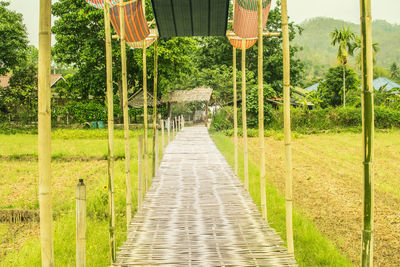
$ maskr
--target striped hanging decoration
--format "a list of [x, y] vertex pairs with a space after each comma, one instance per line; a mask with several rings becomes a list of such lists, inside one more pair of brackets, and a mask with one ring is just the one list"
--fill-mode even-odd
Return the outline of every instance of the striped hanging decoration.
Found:
[[[153, 44], [158, 37], [158, 33], [157, 29], [150, 29], [150, 35], [147, 36], [145, 40], [145, 44], [147, 48], [148, 47]], [[143, 48], [143, 41], [139, 41], [137, 42], [130, 42], [126, 43], [131, 47], [134, 48]]]
[[[134, 1], [124, 4], [125, 20], [125, 35], [127, 43], [138, 42], [144, 40], [150, 33], [149, 27], [148, 27], [146, 19], [143, 12], [142, 0], [137, 0], [139, 1]], [[119, 14], [120, 10], [119, 6], [115, 6], [110, 9], [110, 15], [111, 23], [114, 29], [119, 37], [121, 35], [120, 30], [120, 18]]]
[[109, 2], [109, 6], [112, 7], [116, 5], [117, 5], [117, 3], [121, 0], [84, 0], [92, 6], [99, 9], [104, 9], [104, 2], [107, 1]]
[[[227, 37], [232, 46], [240, 50], [242, 49], [242, 38], [241, 38], [236, 35], [231, 31], [227, 31]], [[245, 41], [245, 48], [246, 50], [251, 47], [256, 43], [258, 39], [256, 38], [252, 38]]]
[[[235, 10], [233, 24], [233, 30], [235, 34], [242, 38], [253, 38], [257, 37], [258, 33], [257, 8], [257, 0], [237, 0], [235, 4]], [[263, 0], [263, 29], [266, 25], [271, 5], [271, 0]]]

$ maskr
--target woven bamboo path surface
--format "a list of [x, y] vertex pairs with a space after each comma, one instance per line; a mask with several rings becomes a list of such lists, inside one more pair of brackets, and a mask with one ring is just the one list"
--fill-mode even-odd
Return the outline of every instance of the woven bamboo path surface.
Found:
[[283, 246], [280, 238], [262, 217], [258, 209], [245, 189], [211, 139], [205, 127], [188, 127], [178, 133], [175, 140], [168, 145], [158, 171], [147, 194], [142, 208], [135, 216], [128, 230], [127, 241], [118, 249], [117, 260], [114, 266], [131, 266], [135, 265], [144, 266], [160, 265], [179, 266], [295, 266], [296, 262]]

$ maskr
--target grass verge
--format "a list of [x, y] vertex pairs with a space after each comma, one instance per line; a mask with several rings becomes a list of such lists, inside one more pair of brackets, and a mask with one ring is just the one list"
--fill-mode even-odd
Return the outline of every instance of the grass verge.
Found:
[[[293, 217], [295, 256], [299, 266], [352, 266], [351, 261], [345, 256], [341, 252], [330, 240], [321, 234], [310, 220], [304, 217], [298, 209], [294, 209]], [[286, 239], [285, 218], [285, 198], [267, 181], [266, 191], [267, 195], [268, 221], [272, 226], [284, 240]], [[249, 190], [252, 198], [260, 208], [260, 193], [259, 170], [256, 164], [249, 157]], [[234, 166], [234, 148], [230, 139], [222, 134], [214, 133], [212, 137], [217, 147], [225, 157], [230, 165]], [[244, 176], [243, 171], [243, 154], [239, 151], [239, 176], [242, 181]]]

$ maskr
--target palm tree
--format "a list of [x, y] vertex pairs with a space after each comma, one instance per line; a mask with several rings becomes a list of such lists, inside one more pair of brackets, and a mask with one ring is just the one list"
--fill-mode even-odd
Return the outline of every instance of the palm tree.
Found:
[[356, 36], [350, 29], [343, 26], [344, 27], [340, 30], [336, 28], [333, 32], [329, 33], [332, 40], [331, 45], [334, 46], [338, 45], [338, 51], [337, 58], [340, 63], [343, 67], [343, 104], [345, 108], [346, 102], [346, 71], [347, 59], [349, 55], [353, 55], [353, 50], [354, 52], [355, 46]]
[[[356, 37], [354, 45], [354, 50], [359, 50], [359, 51], [356, 57], [357, 63], [360, 69], [361, 69], [361, 41], [360, 37], [356, 36]], [[375, 65], [376, 61], [376, 57], [377, 51], [378, 53], [380, 49], [379, 47], [379, 43], [375, 42], [374, 41], [372, 45], [373, 49], [373, 62]], [[353, 52], [354, 54], [354, 51]]]

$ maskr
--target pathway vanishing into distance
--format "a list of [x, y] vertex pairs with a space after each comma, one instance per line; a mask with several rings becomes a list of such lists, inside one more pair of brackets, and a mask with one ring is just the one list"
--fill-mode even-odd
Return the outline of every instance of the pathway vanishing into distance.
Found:
[[141, 211], [136, 214], [128, 230], [127, 240], [118, 250], [115, 266], [148, 265], [192, 266], [292, 266], [296, 265], [294, 258], [287, 253], [287, 249], [283, 247], [281, 239], [262, 217], [254, 202], [211, 139], [205, 127], [186, 127], [182, 132], [178, 133], [175, 140], [168, 145], [158, 171], [147, 194]]

